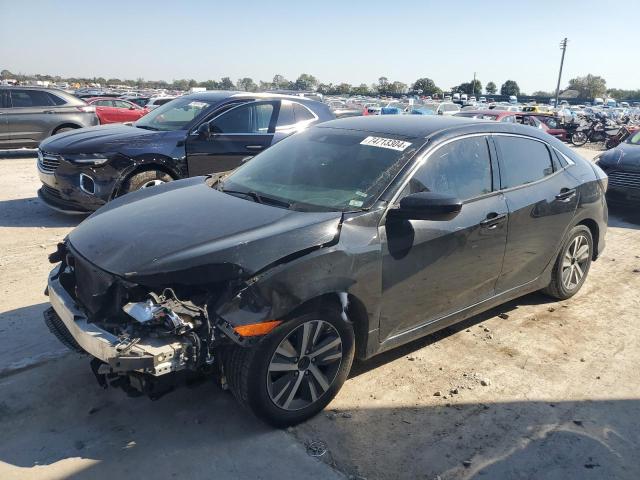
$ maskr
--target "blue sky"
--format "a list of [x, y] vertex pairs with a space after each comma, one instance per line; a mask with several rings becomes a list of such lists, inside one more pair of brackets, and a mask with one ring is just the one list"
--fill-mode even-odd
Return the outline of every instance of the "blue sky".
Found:
[[0, 68], [17, 72], [75, 76], [162, 79], [194, 78], [200, 80], [250, 76], [255, 80], [270, 80], [276, 72], [292, 80], [305, 71], [325, 82], [374, 83], [381, 76], [409, 83], [420, 77], [429, 77], [444, 89], [472, 79], [474, 70], [484, 85], [492, 79], [498, 86], [507, 79], [515, 79], [524, 92], [554, 89], [560, 57], [559, 42], [565, 36], [570, 39], [562, 81], [589, 73], [604, 76], [609, 87], [640, 88], [637, 62], [630, 59], [636, 49], [631, 40], [635, 27], [611, 19], [617, 10], [607, 13], [609, 3], [588, 0], [560, 2], [543, 0], [529, 1], [370, 1], [324, 0], [319, 2], [285, 1], [134, 1], [0, 0]]

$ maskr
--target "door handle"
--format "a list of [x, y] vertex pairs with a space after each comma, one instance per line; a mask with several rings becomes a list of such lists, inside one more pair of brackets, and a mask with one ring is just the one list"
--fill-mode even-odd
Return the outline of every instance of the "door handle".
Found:
[[42, 112], [46, 114], [51, 114], [56, 113], [52, 110], [46, 110]]
[[245, 148], [249, 150], [260, 150], [264, 148], [264, 146], [262, 145], [246, 145]]
[[490, 229], [494, 229], [501, 223], [507, 219], [507, 213], [499, 214], [495, 212], [492, 212], [487, 215], [486, 219], [480, 222], [480, 226], [486, 228]]
[[556, 199], [563, 202], [567, 202], [571, 200], [575, 197], [576, 193], [576, 189], [572, 189], [565, 188], [561, 189], [560, 193], [555, 196]]

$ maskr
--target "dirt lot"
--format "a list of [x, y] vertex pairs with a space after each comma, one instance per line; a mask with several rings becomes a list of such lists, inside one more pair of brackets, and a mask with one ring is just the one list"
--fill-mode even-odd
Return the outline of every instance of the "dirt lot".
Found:
[[[605, 254], [594, 264], [584, 290], [567, 302], [553, 302], [539, 294], [529, 295], [450, 329], [356, 366], [351, 378], [326, 412], [288, 432], [271, 431], [240, 410], [228, 396], [209, 384], [176, 392], [156, 402], [128, 398], [118, 391], [102, 391], [94, 381], [84, 358], [67, 353], [48, 332], [40, 317], [45, 307], [44, 282], [50, 266], [45, 257], [79, 220], [49, 212], [35, 197], [38, 182], [33, 159], [0, 160], [0, 399], [0, 478], [106, 478], [115, 475], [153, 474], [155, 478], [329, 478], [338, 474], [305, 455], [304, 444], [314, 439], [326, 442], [329, 451], [321, 458], [347, 475], [372, 479], [521, 479], [640, 478], [640, 368], [640, 211], [612, 210]], [[585, 157], [596, 152], [584, 149]]]

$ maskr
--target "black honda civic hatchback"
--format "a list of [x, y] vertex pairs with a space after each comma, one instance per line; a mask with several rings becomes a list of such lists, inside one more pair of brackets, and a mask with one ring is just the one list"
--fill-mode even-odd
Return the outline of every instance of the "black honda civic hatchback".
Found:
[[56, 266], [47, 279], [51, 307], [44, 316], [52, 332], [68, 346], [93, 357], [92, 368], [102, 385], [117, 384], [130, 391], [158, 395], [180, 378], [194, 374], [212, 375], [260, 418], [276, 426], [291, 425], [311, 417], [326, 406], [346, 381], [354, 357], [363, 359], [431, 333], [521, 295], [541, 289], [553, 298], [568, 299], [582, 288], [592, 263], [604, 249], [607, 222], [606, 175], [557, 140], [532, 127], [451, 117], [385, 116], [336, 120], [313, 127], [280, 142], [230, 174], [187, 179], [136, 192], [113, 200], [74, 229], [49, 258]]
[[218, 91], [199, 93], [180, 97], [157, 108], [131, 125], [113, 124], [81, 129], [51, 137], [40, 144], [37, 165], [42, 186], [38, 193], [41, 200], [51, 208], [67, 213], [90, 213], [114, 198], [133, 191], [188, 177], [232, 170], [248, 159], [282, 139], [309, 126], [336, 118], [325, 104], [301, 97], [272, 94], [253, 94], [244, 92]]

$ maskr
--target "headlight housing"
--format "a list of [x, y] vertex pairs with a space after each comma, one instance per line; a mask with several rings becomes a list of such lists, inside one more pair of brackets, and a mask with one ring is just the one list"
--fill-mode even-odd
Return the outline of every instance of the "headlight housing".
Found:
[[67, 154], [63, 155], [64, 160], [74, 164], [82, 165], [95, 166], [100, 166], [105, 164], [109, 159], [106, 154], [102, 153], [84, 154]]

